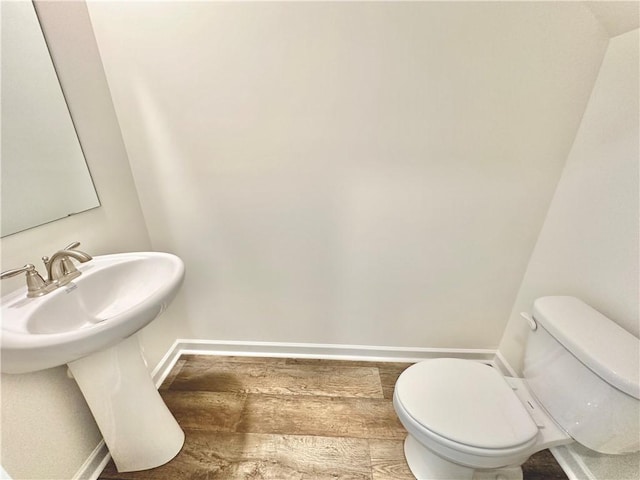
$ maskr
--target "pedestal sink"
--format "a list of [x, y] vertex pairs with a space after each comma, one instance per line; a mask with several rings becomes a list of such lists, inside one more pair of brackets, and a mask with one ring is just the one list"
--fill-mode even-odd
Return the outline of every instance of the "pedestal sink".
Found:
[[184, 434], [160, 397], [148, 371], [135, 334], [159, 315], [174, 298], [184, 279], [184, 264], [176, 255], [154, 252], [143, 252], [97, 256], [79, 267], [82, 275], [69, 284], [41, 297], [26, 299], [26, 288], [2, 298], [1, 370], [5, 373], [27, 373], [67, 364], [78, 384], [94, 416], [119, 471], [135, 471], [156, 467], [169, 461], [179, 452], [184, 442]]

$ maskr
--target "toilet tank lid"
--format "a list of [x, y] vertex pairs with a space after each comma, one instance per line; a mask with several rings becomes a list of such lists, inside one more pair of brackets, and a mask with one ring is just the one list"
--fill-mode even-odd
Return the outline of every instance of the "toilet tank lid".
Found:
[[533, 310], [534, 319], [580, 361], [609, 384], [635, 398], [640, 400], [640, 340], [605, 316], [577, 298], [568, 296], [551, 296], [538, 298], [534, 303]]

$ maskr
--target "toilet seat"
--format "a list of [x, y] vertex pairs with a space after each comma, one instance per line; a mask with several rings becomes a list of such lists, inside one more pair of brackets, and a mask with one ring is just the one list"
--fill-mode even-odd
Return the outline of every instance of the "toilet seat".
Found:
[[509, 456], [526, 450], [537, 441], [538, 428], [502, 375], [490, 366], [466, 360], [444, 358], [424, 361], [410, 367], [402, 373], [396, 384], [395, 400], [402, 409], [420, 429], [422, 435], [442, 445], [465, 453], [487, 457]]

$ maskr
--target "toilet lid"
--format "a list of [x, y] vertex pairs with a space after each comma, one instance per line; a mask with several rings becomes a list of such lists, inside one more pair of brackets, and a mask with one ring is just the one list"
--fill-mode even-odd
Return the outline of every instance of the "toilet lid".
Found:
[[495, 368], [473, 361], [447, 358], [423, 361], [410, 367], [402, 373], [396, 384], [397, 398], [410, 416], [425, 428], [439, 435], [455, 442], [480, 448], [497, 449], [514, 447], [531, 441], [538, 434], [538, 428], [502, 375]]

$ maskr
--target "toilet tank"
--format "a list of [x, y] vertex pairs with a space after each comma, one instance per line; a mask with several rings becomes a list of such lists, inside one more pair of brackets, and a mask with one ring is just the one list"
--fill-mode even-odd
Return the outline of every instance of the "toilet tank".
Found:
[[608, 454], [622, 454], [640, 451], [640, 340], [588, 305], [574, 297], [555, 296], [538, 298], [534, 303], [533, 316], [538, 326], [536, 330], [529, 332], [526, 346], [524, 364], [524, 377], [532, 393], [559, 425], [576, 441], [593, 450]]

